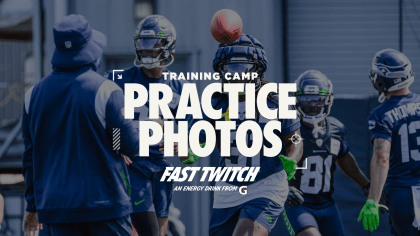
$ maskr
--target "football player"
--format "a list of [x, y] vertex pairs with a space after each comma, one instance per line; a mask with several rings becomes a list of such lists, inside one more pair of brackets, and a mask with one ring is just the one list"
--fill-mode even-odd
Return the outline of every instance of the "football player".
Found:
[[302, 206], [296, 208], [292, 205], [287, 205], [286, 210], [293, 228], [298, 236], [306, 235], [311, 236], [329, 235], [340, 236], [344, 235], [344, 229], [338, 209], [332, 196], [334, 189], [333, 182], [334, 178], [333, 174], [336, 168], [335, 162], [344, 173], [360, 187], [366, 189], [369, 185], [369, 181], [362, 172], [358, 166], [354, 157], [349, 150], [345, 137], [346, 133], [346, 129], [342, 123], [335, 118], [329, 115], [333, 101], [333, 87], [331, 81], [321, 72], [314, 70], [308, 70], [300, 75], [295, 82], [297, 86], [297, 109], [301, 114], [301, 131], [304, 144], [304, 151], [302, 159], [298, 164], [299, 167], [295, 174], [296, 178], [288, 183], [303, 192], [304, 202]]
[[382, 104], [372, 111], [368, 119], [369, 128], [372, 133], [373, 153], [370, 168], [371, 172], [371, 183], [369, 197], [361, 211], [358, 220], [363, 220], [365, 230], [374, 231], [379, 226], [378, 207], [378, 202], [381, 197], [382, 189], [386, 186], [385, 191], [389, 201], [389, 210], [392, 235], [405, 236], [419, 235], [420, 217], [420, 150], [420, 96], [410, 92], [409, 87], [414, 82], [414, 75], [410, 61], [403, 53], [392, 49], [385, 49], [377, 53], [372, 60], [369, 76]]
[[[124, 83], [138, 83], [144, 86], [148, 90], [151, 83], [161, 83], [166, 84], [173, 90], [173, 99], [169, 105], [172, 112], [176, 114], [179, 100], [183, 85], [183, 81], [175, 80], [164, 80], [163, 72], [170, 72], [165, 68], [173, 63], [175, 50], [176, 32], [174, 26], [166, 17], [159, 15], [151, 15], [142, 20], [137, 27], [134, 37], [135, 55], [134, 66], [119, 72], [114, 71], [114, 76], [111, 70], [104, 75], [114, 81], [124, 90]], [[172, 166], [163, 155], [163, 145], [150, 146], [149, 154], [148, 158], [134, 157], [129, 162], [133, 162], [128, 167], [131, 186], [131, 198], [133, 209], [131, 216], [133, 225], [140, 236], [149, 235], [153, 236], [162, 235], [166, 235], [169, 211], [173, 190], [173, 182], [160, 182], [160, 179], [166, 167]], [[145, 106], [135, 109], [135, 118], [133, 121], [133, 126], [138, 127], [139, 121], [148, 119], [149, 113], [149, 101]], [[187, 120], [192, 121], [191, 116], [187, 115]], [[175, 154], [177, 151], [177, 145], [175, 145]], [[158, 120], [161, 124], [163, 120]]]
[[[220, 167], [260, 167], [260, 170], [254, 182], [221, 181], [216, 183], [217, 186], [242, 186], [247, 185], [247, 194], [243, 195], [236, 191], [216, 191], [214, 195], [214, 202], [210, 220], [209, 233], [212, 236], [218, 235], [222, 236], [231, 235], [239, 236], [244, 235], [267, 235], [275, 225], [281, 213], [288, 194], [288, 186], [287, 179], [292, 177], [297, 163], [300, 159], [302, 154], [302, 144], [294, 145], [289, 138], [295, 133], [299, 134], [300, 123], [298, 119], [292, 120], [281, 119], [281, 132], [277, 133], [285, 145], [281, 153], [290, 157], [265, 157], [262, 149], [258, 154], [252, 157], [245, 157], [238, 150], [236, 143], [236, 129], [231, 132], [231, 156], [221, 157]], [[255, 83], [256, 94], [260, 88], [262, 79], [267, 68], [267, 58], [262, 44], [252, 36], [242, 34], [234, 44], [220, 44], [212, 64], [215, 71], [220, 73], [222, 83]], [[225, 93], [218, 93], [211, 99], [214, 110], [222, 109], [222, 116], [221, 121], [229, 121], [229, 95]], [[257, 72], [259, 76], [254, 80], [224, 80], [224, 74], [229, 73], [238, 73]], [[236, 122], [236, 128], [247, 120], [245, 116], [245, 93], [239, 93], [239, 119], [232, 120]], [[261, 115], [256, 108], [256, 121], [263, 131], [266, 124], [270, 121]], [[270, 94], [267, 99], [268, 107], [272, 109], [278, 106], [277, 98]], [[219, 151], [221, 143], [220, 132], [216, 131], [216, 141]], [[205, 146], [205, 133], [200, 133], [200, 141]], [[247, 143], [251, 144], [253, 137], [250, 133], [246, 138]], [[191, 163], [195, 161], [196, 155], [183, 163]], [[206, 120], [214, 125], [216, 121], [204, 116]], [[270, 143], [264, 139], [264, 145], [271, 147]]]

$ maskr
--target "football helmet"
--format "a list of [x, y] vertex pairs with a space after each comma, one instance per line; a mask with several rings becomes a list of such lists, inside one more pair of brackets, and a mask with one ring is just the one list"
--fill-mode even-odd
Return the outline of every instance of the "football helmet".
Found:
[[414, 73], [412, 72], [412, 68], [411, 63], [407, 57], [402, 53], [396, 50], [392, 49], [385, 49], [378, 52], [374, 57], [372, 61], [369, 76], [371, 80], [373, 85], [379, 96], [378, 101], [382, 103], [385, 101], [387, 92], [395, 91], [409, 86], [413, 83], [414, 79]]
[[[174, 60], [173, 54], [175, 53], [176, 32], [173, 25], [166, 17], [159, 15], [152, 15], [143, 19], [139, 24], [135, 32], [134, 39], [135, 52], [136, 56], [133, 64], [138, 67], [144, 67], [147, 69], [153, 69], [159, 67], [166, 67], [172, 64]], [[163, 61], [168, 64], [161, 65], [161, 61]]]
[[307, 123], [313, 123], [314, 127], [318, 127], [318, 123], [324, 119], [325, 117], [329, 115], [334, 98], [333, 93], [333, 87], [331, 82], [324, 74], [319, 71], [315, 70], [308, 70], [301, 74], [295, 82], [297, 86], [296, 98], [297, 102], [296, 104], [297, 110], [301, 113], [303, 121]]
[[214, 71], [219, 73], [222, 77], [220, 82], [225, 83], [230, 83], [231, 81], [225, 79], [225, 74], [229, 72], [233, 75], [236, 73], [240, 74], [250, 72], [258, 72], [258, 78], [254, 80], [250, 80], [249, 83], [255, 83], [255, 90], [260, 89], [264, 73], [267, 69], [267, 57], [262, 44], [255, 38], [249, 35], [242, 34], [237, 41], [231, 44], [220, 44], [213, 61], [213, 67]]

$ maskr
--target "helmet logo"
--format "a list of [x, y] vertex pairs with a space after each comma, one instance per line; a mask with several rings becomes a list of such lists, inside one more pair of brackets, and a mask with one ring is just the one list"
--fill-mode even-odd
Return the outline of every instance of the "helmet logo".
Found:
[[403, 80], [400, 78], [396, 78], [398, 79], [394, 79], [394, 83], [397, 84], [401, 82]]
[[380, 73], [382, 73], [382, 74], [385, 78], [390, 71], [389, 72], [388, 68], [384, 67], [378, 67], [378, 65], [376, 65]]
[[319, 87], [316, 85], [307, 85], [306, 87], [305, 85], [304, 92], [306, 94], [319, 94]]
[[165, 37], [165, 36], [163, 32], [160, 32], [156, 35], [159, 37]]

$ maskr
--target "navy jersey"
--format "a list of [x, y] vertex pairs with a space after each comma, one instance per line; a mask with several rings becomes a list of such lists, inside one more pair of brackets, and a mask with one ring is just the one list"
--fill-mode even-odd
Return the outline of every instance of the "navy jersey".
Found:
[[[258, 181], [267, 177], [284, 169], [281, 160], [277, 157], [268, 157], [264, 156], [263, 146], [272, 147], [271, 143], [264, 138], [261, 150], [255, 157], [244, 157], [239, 151], [236, 145], [236, 133], [237, 129], [243, 122], [247, 120], [245, 117], [245, 102], [239, 103], [238, 114], [239, 119], [230, 119], [236, 122], [236, 129], [231, 131], [231, 156], [227, 157], [221, 157], [219, 165], [221, 167], [260, 167], [259, 173], [255, 179], [254, 182]], [[280, 137], [286, 136], [286, 135], [295, 131], [300, 128], [300, 124], [299, 119], [275, 119], [281, 122], [281, 130]], [[222, 109], [222, 113], [226, 112], [228, 108], [228, 96], [224, 95], [221, 97], [216, 97], [212, 98], [212, 104], [215, 110]], [[263, 131], [266, 124], [271, 121], [259, 114], [256, 120], [262, 131]], [[216, 130], [216, 145], [220, 151], [220, 144], [221, 146], [220, 130]], [[247, 138], [246, 136], [246, 141], [249, 147], [251, 146], [253, 137], [251, 132], [249, 131]], [[254, 183], [252, 182], [237, 182], [235, 177], [235, 181], [229, 182], [228, 183], [236, 185], [246, 185]], [[225, 116], [218, 120], [210, 120], [203, 112], [203, 117], [214, 125], [216, 121], [225, 121]], [[268, 108], [272, 109], [277, 108], [278, 105], [267, 99]], [[200, 141], [205, 143], [205, 134], [202, 130], [200, 134]], [[285, 154], [285, 143], [280, 154]], [[248, 173], [245, 171], [243, 177]]]
[[416, 186], [420, 185], [420, 135], [420, 95], [411, 93], [405, 96], [394, 96], [372, 111], [368, 119], [369, 128], [372, 133], [372, 143], [375, 138], [383, 138], [391, 141], [391, 147], [389, 163], [389, 168], [387, 180], [387, 185], [394, 186]]
[[[173, 90], [173, 100], [170, 102], [169, 107], [175, 118], [183, 85], [186, 81], [164, 79], [163, 74], [159, 79], [149, 78], [142, 72], [140, 68], [133, 66], [133, 67], [119, 71], [109, 71], [105, 73], [105, 77], [113, 81], [124, 90], [124, 83], [137, 83], [143, 85], [149, 92], [149, 84], [154, 83], [159, 83], [166, 84]], [[137, 156], [132, 158], [133, 163], [132, 167], [140, 168], [144, 171], [158, 172], [164, 170], [168, 166], [172, 166], [166, 159], [161, 151], [159, 151], [159, 144], [155, 145], [151, 145], [149, 151], [149, 157], [145, 158]], [[145, 120], [145, 118], [149, 117], [149, 100], [143, 107], [136, 107], [133, 122], [133, 126], [138, 128], [139, 124], [138, 121]], [[189, 123], [189, 128], [192, 123], [192, 116], [187, 114], [186, 119]], [[164, 72], [169, 72], [165, 67]]]
[[130, 183], [127, 177], [127, 167], [122, 156], [113, 150], [112, 141], [113, 133], [115, 128], [120, 128], [121, 144], [120, 151], [128, 156], [136, 155], [139, 151], [139, 135], [130, 122], [124, 119], [122, 112], [124, 99], [122, 90], [113, 82], [105, 79], [95, 72], [96, 68], [88, 65], [79, 68], [59, 69], [54, 67], [54, 71], [26, 92], [22, 122], [22, 132], [25, 148], [23, 155], [23, 172], [27, 189], [25, 195], [27, 202], [27, 211], [38, 212], [39, 221], [47, 224], [101, 221], [124, 217], [131, 213], [132, 209], [129, 195], [130, 191]]
[[312, 133], [312, 129], [302, 124], [301, 133], [304, 144], [304, 152], [300, 162], [299, 161], [298, 166], [305, 169], [297, 169], [295, 176], [296, 179], [290, 181], [290, 185], [300, 189], [304, 194], [304, 204], [312, 206], [326, 206], [334, 203], [332, 195], [334, 190], [333, 183], [333, 174], [336, 168], [335, 161], [345, 156], [349, 150], [349, 148], [345, 139], [346, 130], [343, 124], [334, 117], [326, 117], [324, 124], [325, 126], [325, 133], [320, 140], [315, 139]]

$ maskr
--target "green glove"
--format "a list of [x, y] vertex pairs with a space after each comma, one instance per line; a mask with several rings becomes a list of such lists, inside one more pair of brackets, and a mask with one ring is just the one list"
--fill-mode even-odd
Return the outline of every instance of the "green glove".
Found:
[[294, 174], [295, 176], [297, 164], [294, 159], [289, 159], [288, 157], [281, 155], [279, 155], [279, 157], [281, 160], [283, 164], [284, 168], [288, 175], [287, 180], [288, 181], [292, 179], [292, 178], [295, 179]]
[[376, 229], [379, 225], [379, 219], [378, 208], [375, 203], [375, 200], [372, 198], [368, 198], [370, 199], [367, 199], [366, 203], [362, 209], [359, 216], [358, 221], [359, 223], [363, 218], [363, 222], [365, 230], [369, 230], [371, 232]]
[[[195, 161], [200, 157], [196, 155], [191, 151], [193, 150], [189, 150], [188, 153], [189, 157], [190, 158], [182, 162], [185, 164], [195, 163]], [[205, 142], [200, 145], [201, 147], [202, 148], [206, 147], [205, 146]]]

